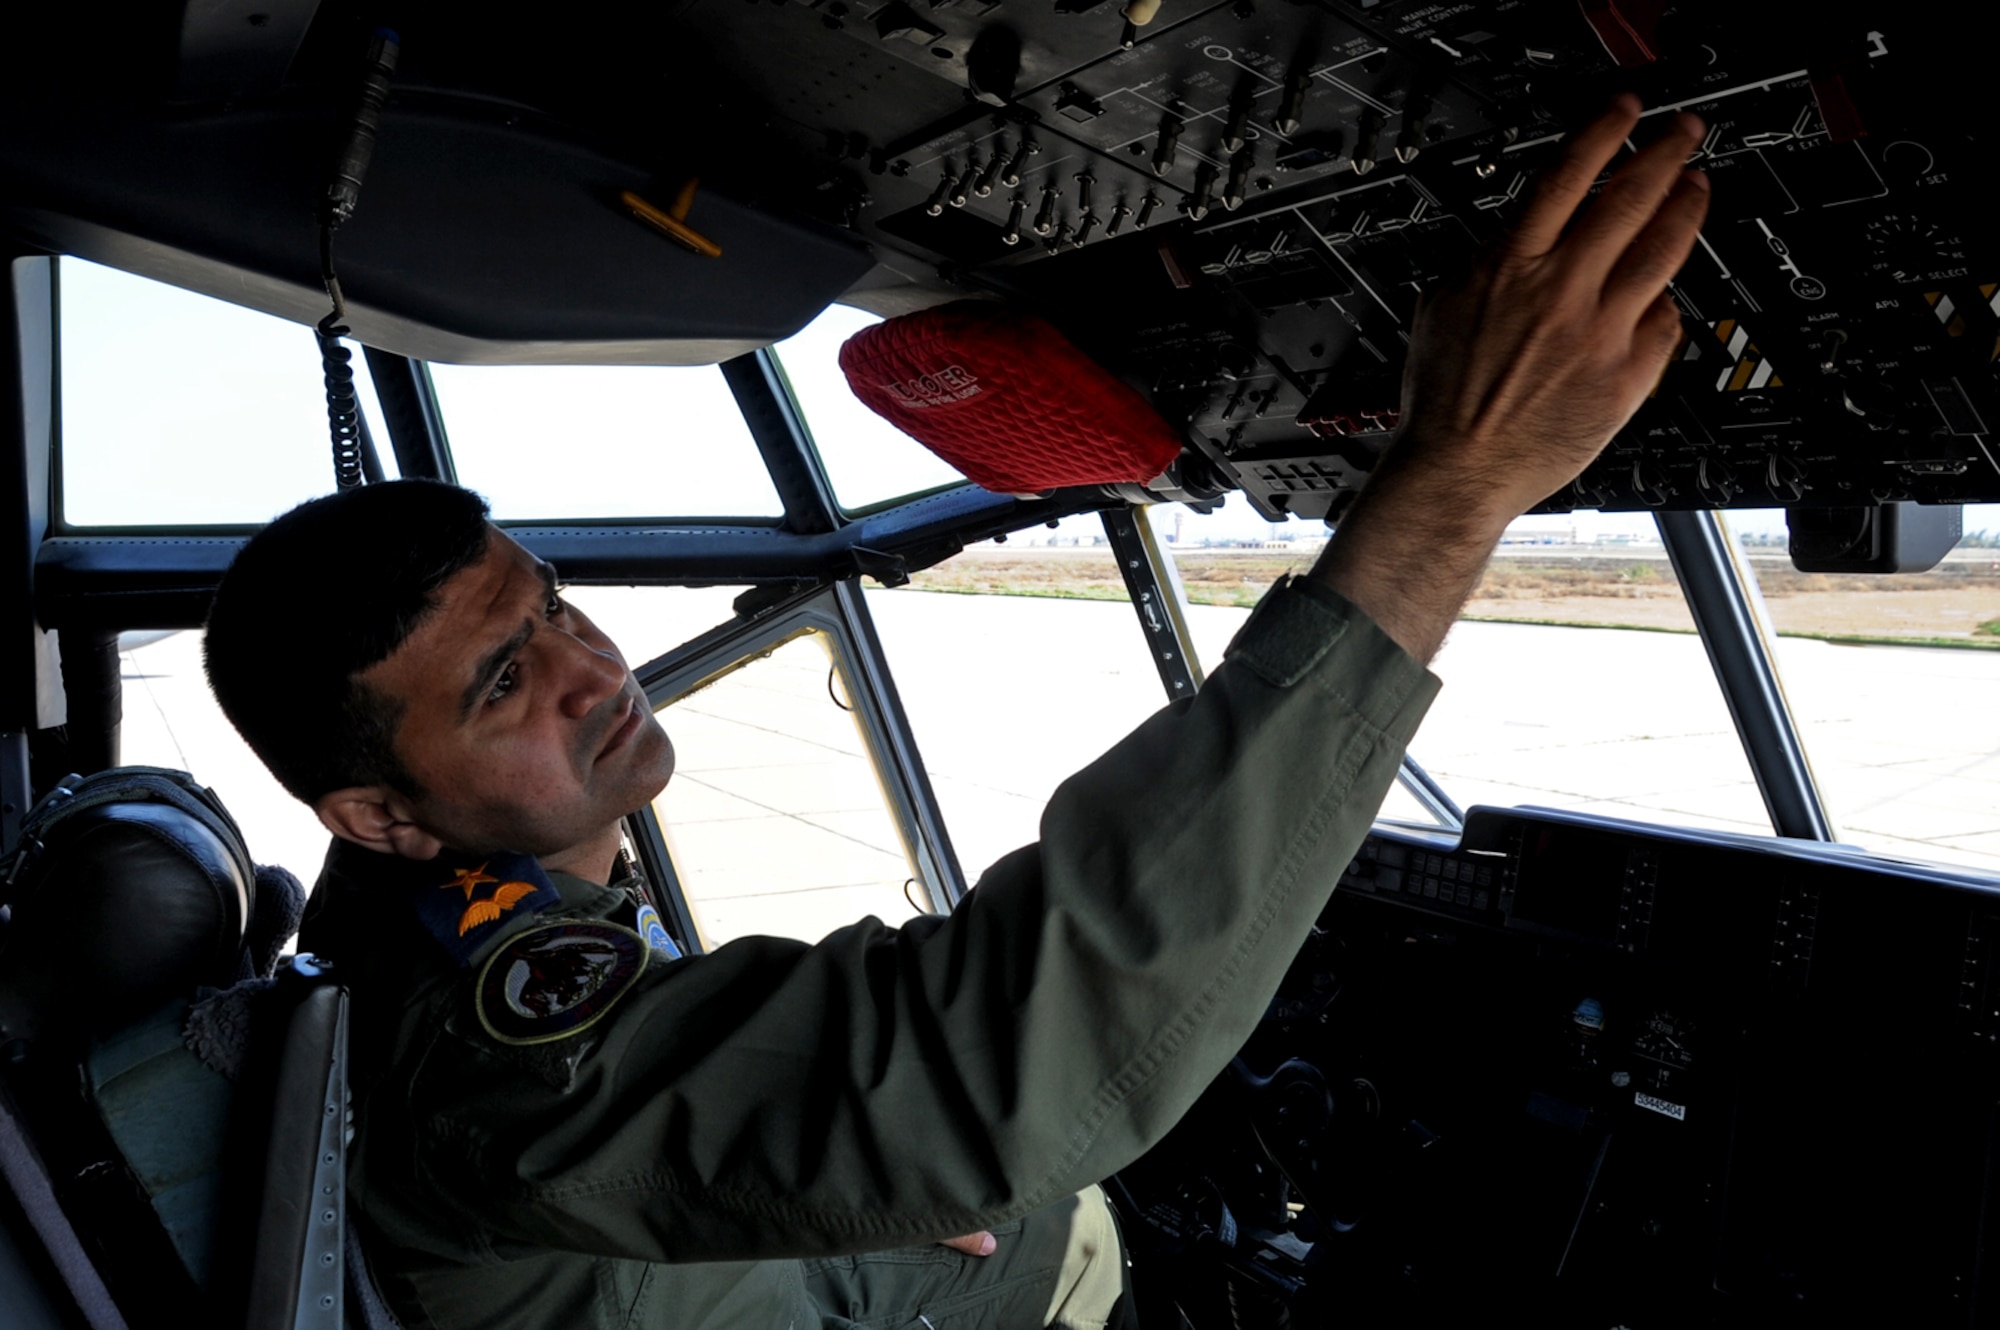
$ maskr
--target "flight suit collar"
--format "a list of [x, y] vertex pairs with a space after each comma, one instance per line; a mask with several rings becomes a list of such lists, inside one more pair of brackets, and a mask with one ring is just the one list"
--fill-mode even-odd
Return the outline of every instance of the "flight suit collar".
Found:
[[330, 849], [310, 915], [338, 916], [345, 927], [326, 931], [326, 944], [342, 952], [363, 939], [347, 937], [366, 918], [373, 933], [385, 921], [403, 921], [405, 933], [424, 936], [456, 967], [469, 968], [480, 964], [501, 945], [547, 912], [602, 914], [605, 901], [623, 899], [616, 890], [566, 873], [548, 873], [533, 856], [508, 853], [473, 855], [449, 850], [426, 862], [377, 853], [338, 839]]

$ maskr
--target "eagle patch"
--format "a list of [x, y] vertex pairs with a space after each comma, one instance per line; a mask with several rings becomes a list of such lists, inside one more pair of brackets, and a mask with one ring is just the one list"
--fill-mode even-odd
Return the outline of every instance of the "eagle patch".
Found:
[[633, 985], [646, 967], [650, 948], [638, 934], [621, 926], [597, 921], [568, 921], [532, 928], [509, 939], [482, 967], [476, 989], [477, 1016], [487, 1033], [503, 1044], [534, 1045], [570, 1037], [597, 1022]]

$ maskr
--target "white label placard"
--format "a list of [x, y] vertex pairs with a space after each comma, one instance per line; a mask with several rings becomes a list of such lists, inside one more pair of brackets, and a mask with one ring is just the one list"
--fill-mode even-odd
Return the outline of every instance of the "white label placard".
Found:
[[1677, 1120], [1686, 1120], [1686, 1107], [1642, 1092], [1635, 1092], [1635, 1102], [1638, 1106]]

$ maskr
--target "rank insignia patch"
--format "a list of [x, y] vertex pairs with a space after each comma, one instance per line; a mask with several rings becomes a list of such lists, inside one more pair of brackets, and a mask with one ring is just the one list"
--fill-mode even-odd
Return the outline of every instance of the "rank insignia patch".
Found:
[[559, 903], [561, 896], [537, 860], [530, 856], [503, 852], [474, 856], [450, 852], [434, 860], [410, 864], [415, 909], [426, 930], [462, 965], [472, 965], [480, 949], [497, 933], [493, 926], [513, 918], [533, 914]]
[[570, 921], [533, 928], [512, 938], [486, 962], [477, 983], [476, 1006], [481, 1024], [494, 1039], [510, 1045], [537, 1045], [571, 1036], [596, 1023], [632, 986], [646, 967], [649, 949], [639, 935], [621, 926], [595, 921]]

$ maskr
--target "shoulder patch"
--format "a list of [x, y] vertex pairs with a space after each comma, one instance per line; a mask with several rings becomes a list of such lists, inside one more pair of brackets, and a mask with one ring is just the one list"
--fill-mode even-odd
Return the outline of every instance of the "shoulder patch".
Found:
[[423, 927], [461, 967], [474, 964], [482, 950], [506, 922], [559, 905], [562, 897], [547, 874], [534, 857], [503, 852], [477, 857], [448, 852], [430, 861], [408, 862], [404, 872], [410, 879], [410, 900]]
[[656, 908], [650, 904], [642, 904], [635, 911], [636, 930], [646, 942], [649, 948], [667, 959], [680, 959], [681, 951], [666, 930], [662, 919]]
[[621, 926], [597, 921], [567, 921], [528, 929], [509, 940], [485, 963], [476, 985], [475, 1004], [481, 1025], [495, 1040], [508, 1045], [531, 1045], [567, 1038], [595, 1024], [632, 986], [646, 967], [649, 949], [639, 935]]

